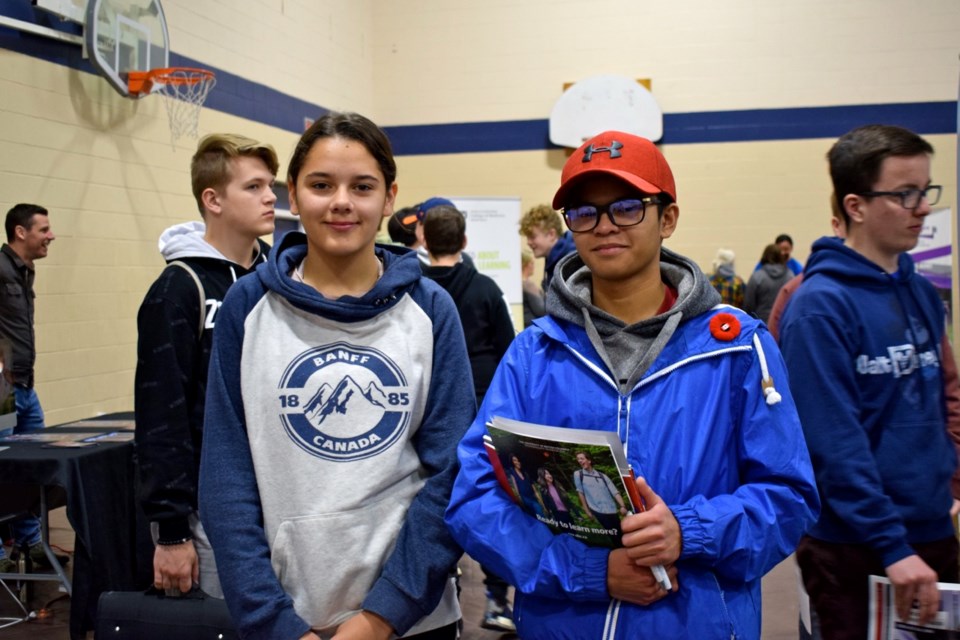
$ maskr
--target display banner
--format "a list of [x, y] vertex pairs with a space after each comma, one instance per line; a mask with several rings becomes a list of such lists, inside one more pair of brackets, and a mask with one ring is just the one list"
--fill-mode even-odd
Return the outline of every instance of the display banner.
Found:
[[466, 217], [467, 254], [473, 259], [477, 270], [493, 279], [503, 292], [510, 304], [522, 304], [521, 271], [521, 253], [519, 229], [521, 202], [519, 197], [466, 197], [450, 196], [448, 197]]
[[951, 326], [953, 303], [952, 297], [953, 263], [952, 238], [953, 212], [949, 207], [934, 210], [924, 218], [923, 227], [917, 245], [910, 253], [916, 265], [917, 272], [926, 278], [935, 286], [943, 301], [947, 314], [948, 326]]
[[951, 209], [947, 208], [934, 210], [924, 218], [922, 230], [917, 245], [910, 253], [917, 267], [917, 271], [933, 283], [939, 289], [951, 291], [953, 273], [952, 262], [952, 228], [953, 214]]

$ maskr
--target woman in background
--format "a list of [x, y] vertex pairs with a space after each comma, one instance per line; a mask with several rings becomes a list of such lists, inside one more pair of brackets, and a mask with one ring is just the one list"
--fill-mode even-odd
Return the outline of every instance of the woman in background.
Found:
[[784, 258], [778, 246], [774, 244], [766, 245], [761, 258], [761, 268], [752, 274], [746, 288], [743, 309], [766, 323], [768, 319], [774, 303], [780, 290], [793, 276], [784, 263]]

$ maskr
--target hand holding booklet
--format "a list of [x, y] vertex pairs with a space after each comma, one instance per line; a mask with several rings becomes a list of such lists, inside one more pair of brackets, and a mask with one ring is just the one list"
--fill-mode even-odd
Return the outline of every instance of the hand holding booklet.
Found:
[[923, 625], [919, 624], [917, 606], [914, 602], [908, 620], [901, 620], [897, 614], [894, 602], [894, 589], [889, 579], [878, 576], [870, 576], [870, 590], [868, 640], [892, 640], [949, 639], [960, 638], [960, 585], [948, 583], [937, 583], [940, 594], [940, 607], [933, 620]]
[[[620, 516], [626, 513], [638, 513], [645, 510], [619, 436], [614, 432], [554, 427], [495, 417], [487, 425], [488, 434], [483, 440], [496, 476], [505, 492], [524, 510], [558, 534], [568, 534], [590, 545], [616, 548], [621, 546]], [[671, 591], [671, 584], [663, 565], [654, 565], [651, 569], [658, 583], [667, 591]]]

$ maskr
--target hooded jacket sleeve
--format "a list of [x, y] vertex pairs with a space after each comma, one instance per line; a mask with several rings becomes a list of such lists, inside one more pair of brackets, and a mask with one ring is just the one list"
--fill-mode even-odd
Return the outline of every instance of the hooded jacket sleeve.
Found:
[[541, 596], [586, 601], [604, 601], [608, 599], [606, 580], [608, 549], [590, 547], [570, 536], [553, 534], [548, 527], [526, 514], [500, 487], [483, 445], [486, 424], [494, 415], [521, 420], [525, 417], [525, 400], [528, 390], [535, 385], [529, 378], [526, 363], [536, 355], [536, 341], [529, 330], [517, 338], [509, 348], [494, 376], [478, 416], [459, 445], [458, 454], [461, 466], [445, 517], [454, 537], [473, 558], [524, 593], [536, 593]]
[[201, 351], [199, 331], [200, 297], [196, 284], [184, 270], [175, 266], [166, 268], [149, 290], [138, 312], [138, 356], [135, 380], [135, 434], [140, 481], [140, 500], [149, 521], [158, 521], [160, 541], [182, 540], [190, 536], [188, 517], [196, 508], [199, 425], [203, 415], [194, 415], [198, 395], [204, 391], [199, 378]]
[[219, 312], [209, 373], [200, 476], [200, 512], [203, 525], [213, 547], [221, 583], [228, 607], [242, 637], [254, 640], [272, 640], [276, 638], [299, 638], [309, 630], [309, 625], [295, 612], [292, 599], [285, 593], [272, 567], [264, 526], [258, 486], [247, 435], [240, 380], [245, 315], [254, 302], [249, 300], [255, 279], [237, 284], [229, 291]]
[[444, 523], [444, 513], [458, 468], [456, 448], [476, 412], [473, 382], [463, 332], [455, 306], [447, 294], [437, 288], [425, 293], [422, 288], [414, 297], [432, 320], [434, 344], [432, 374], [425, 412], [414, 442], [427, 481], [411, 504], [399, 533], [395, 546], [362, 606], [389, 621], [399, 636], [406, 633], [418, 620], [432, 612], [438, 604], [462, 552]]

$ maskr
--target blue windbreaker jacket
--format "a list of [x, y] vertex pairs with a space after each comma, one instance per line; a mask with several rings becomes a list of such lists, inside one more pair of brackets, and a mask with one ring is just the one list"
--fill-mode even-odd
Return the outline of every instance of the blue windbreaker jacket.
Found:
[[[778, 349], [762, 324], [737, 309], [723, 306], [682, 323], [632, 392], [623, 396], [581, 327], [552, 317], [540, 318], [514, 341], [497, 372], [479, 414], [458, 449], [461, 466], [446, 517], [454, 536], [470, 555], [517, 587], [514, 613], [519, 636], [525, 640], [581, 638], [611, 640], [617, 638], [760, 638], [761, 577], [793, 551], [800, 537], [818, 516], [819, 502], [809, 458]], [[590, 547], [566, 534], [556, 535], [513, 503], [498, 485], [482, 443], [486, 422], [495, 416], [566, 427], [618, 431], [631, 465], [668, 504], [682, 527], [682, 553], [677, 563], [679, 589], [647, 608], [609, 598], [606, 583], [608, 550]], [[709, 321], [719, 313], [731, 314], [742, 328], [734, 336], [714, 337]], [[763, 379], [777, 386], [765, 397]]]

